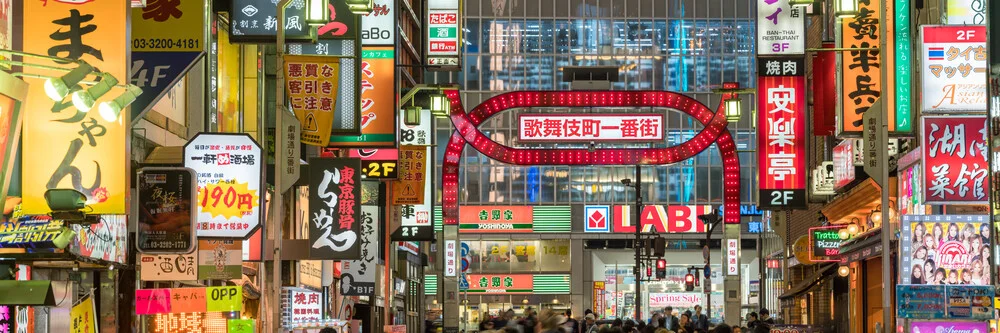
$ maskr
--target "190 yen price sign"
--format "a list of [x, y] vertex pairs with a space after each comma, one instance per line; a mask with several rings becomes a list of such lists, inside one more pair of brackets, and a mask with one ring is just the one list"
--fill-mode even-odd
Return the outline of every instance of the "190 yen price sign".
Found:
[[196, 224], [198, 237], [215, 237], [244, 239], [260, 226], [261, 187], [261, 148], [250, 136], [243, 134], [200, 133], [184, 147], [184, 158], [185, 166], [194, 170], [197, 176], [198, 192], [196, 205], [198, 211]]

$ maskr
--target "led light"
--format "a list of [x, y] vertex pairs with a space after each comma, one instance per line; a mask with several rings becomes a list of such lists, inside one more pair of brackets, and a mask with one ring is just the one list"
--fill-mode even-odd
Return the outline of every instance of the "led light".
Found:
[[850, 274], [850, 270], [848, 266], [839, 266], [838, 269], [838, 275], [842, 277], [846, 277]]
[[128, 85], [123, 93], [118, 97], [111, 101], [106, 101], [99, 104], [99, 113], [104, 120], [111, 122], [113, 122], [117, 120], [122, 110], [135, 101], [138, 96], [142, 94], [142, 89], [134, 85]]
[[100, 73], [100, 81], [93, 86], [86, 90], [80, 90], [73, 93], [72, 98], [73, 105], [81, 112], [87, 112], [92, 109], [98, 99], [111, 90], [114, 86], [118, 84], [118, 80], [109, 73]]
[[850, 232], [846, 229], [840, 229], [838, 233], [838, 237], [839, 236], [841, 240], [846, 240], [850, 238]]
[[858, 0], [834, 0], [834, 10], [836, 17], [841, 18], [853, 17], [858, 14]]
[[852, 224], [848, 226], [847, 231], [852, 235], [854, 235], [858, 233], [859, 231], [859, 226], [856, 224]]
[[44, 90], [49, 98], [50, 98], [54, 101], [60, 101], [68, 95], [70, 91], [70, 87], [77, 85], [81, 81], [89, 74], [93, 71], [93, 67], [88, 64], [82, 62], [79, 66], [68, 73], [59, 78], [48, 78], [44, 84]]
[[410, 106], [404, 108], [404, 124], [410, 126], [420, 126], [420, 115], [422, 108], [418, 106]]

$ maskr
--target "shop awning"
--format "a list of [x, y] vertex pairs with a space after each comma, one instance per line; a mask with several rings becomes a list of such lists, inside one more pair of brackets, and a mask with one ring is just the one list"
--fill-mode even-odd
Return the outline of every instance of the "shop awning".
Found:
[[33, 306], [55, 306], [54, 296], [51, 285], [51, 281], [41, 280], [31, 281], [2, 280], [0, 283], [0, 305]]
[[809, 290], [813, 286], [822, 280], [825, 276], [833, 273], [839, 264], [831, 263], [823, 266], [811, 274], [805, 279], [795, 285], [783, 294], [778, 297], [780, 299], [785, 299], [794, 297]]
[[[879, 188], [872, 179], [866, 179], [848, 191], [838, 196], [823, 207], [822, 212], [832, 224], [845, 224], [850, 222], [854, 218], [858, 218], [859, 221], [866, 221], [867, 215], [881, 203], [881, 193]], [[889, 185], [890, 193], [890, 200], [896, 200], [897, 177], [890, 177]]]
[[[881, 241], [881, 228], [877, 228], [858, 235], [851, 239], [841, 243], [840, 256], [842, 263], [848, 263], [862, 261], [871, 258], [881, 256], [883, 251], [883, 245]], [[896, 240], [891, 243], [896, 243]]]

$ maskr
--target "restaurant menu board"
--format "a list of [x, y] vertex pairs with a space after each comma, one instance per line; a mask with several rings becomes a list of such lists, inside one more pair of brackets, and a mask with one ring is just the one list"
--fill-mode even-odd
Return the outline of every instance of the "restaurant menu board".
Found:
[[901, 284], [962, 285], [990, 285], [991, 233], [987, 215], [905, 215], [901, 224]]
[[195, 236], [193, 223], [196, 219], [196, 214], [193, 208], [197, 194], [195, 172], [190, 168], [144, 168], [139, 170], [137, 178], [137, 185], [139, 200], [137, 223], [138, 231], [137, 249], [144, 253], [189, 253], [193, 250]]
[[262, 155], [261, 146], [247, 134], [199, 133], [184, 146], [184, 165], [196, 172], [198, 187], [196, 203], [198, 211], [196, 226], [198, 237], [213, 237], [245, 239], [261, 225], [260, 207], [263, 197], [261, 189], [261, 174]]

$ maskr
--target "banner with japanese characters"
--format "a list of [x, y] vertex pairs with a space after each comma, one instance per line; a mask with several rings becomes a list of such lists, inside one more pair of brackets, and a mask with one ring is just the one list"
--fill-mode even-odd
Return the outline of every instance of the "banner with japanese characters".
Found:
[[758, 81], [758, 152], [760, 188], [759, 197], [761, 207], [778, 209], [801, 208], [806, 207], [806, 175], [808, 171], [806, 163], [806, 90], [803, 59], [799, 57], [759, 58]]
[[180, 81], [206, 48], [204, 28], [206, 24], [204, 2], [196, 0], [159, 0], [149, 2], [145, 7], [131, 9], [131, 45], [132, 55], [131, 82], [144, 90], [143, 94], [133, 103], [131, 120], [141, 119], [142, 114], [151, 109], [176, 83]]
[[394, 147], [396, 143], [396, 119], [397, 105], [395, 57], [394, 47], [364, 47], [362, 51], [362, 63], [360, 71], [361, 81], [361, 136], [341, 135], [332, 135], [329, 145], [335, 147]]
[[301, 142], [306, 144], [323, 147], [329, 143], [330, 135], [335, 119], [342, 116], [336, 110], [340, 69], [340, 59], [336, 57], [316, 56], [284, 56], [286, 93], [293, 111], [301, 124]]
[[922, 43], [922, 109], [923, 113], [964, 111], [975, 112], [985, 112], [987, 107], [987, 67], [986, 26], [921, 26]]
[[139, 260], [140, 264], [140, 279], [143, 281], [193, 281], [198, 280], [197, 252], [193, 252], [188, 254], [177, 254], [141, 255]]
[[400, 151], [399, 168], [401, 171], [398, 179], [392, 187], [392, 205], [413, 205], [425, 203], [425, 193], [424, 188], [426, 185], [428, 174], [425, 170], [428, 161], [427, 156], [427, 148], [419, 146], [401, 146]]
[[195, 171], [198, 183], [197, 206], [198, 213], [196, 224], [198, 237], [215, 237], [245, 239], [261, 225], [261, 206], [263, 201], [261, 171], [262, 155], [261, 146], [248, 135], [244, 134], [199, 133], [184, 146], [184, 166]]
[[664, 138], [665, 115], [661, 114], [521, 114], [518, 118], [518, 137], [521, 142], [662, 142]]
[[73, 305], [70, 312], [70, 328], [69, 332], [74, 333], [98, 333], [98, 324], [95, 303], [93, 299], [93, 289], [92, 291], [88, 293]]
[[379, 206], [363, 205], [361, 209], [361, 240], [361, 260], [346, 260], [342, 262], [341, 285], [341, 295], [348, 296], [374, 296], [376, 283], [376, 258], [378, 254], [379, 239], [379, 226], [382, 220], [379, 213]]
[[458, 0], [428, 0], [427, 5], [427, 18], [425, 22], [427, 31], [426, 54], [426, 64], [430, 66], [436, 66], [459, 67], [461, 63], [460, 53], [462, 48], [461, 41], [462, 32], [461, 19], [461, 12]]
[[361, 200], [361, 159], [351, 158], [310, 158], [309, 163], [309, 215], [312, 221], [309, 225], [310, 259], [323, 260], [346, 260], [361, 259], [361, 235], [362, 231]]
[[325, 317], [323, 311], [324, 307], [323, 294], [305, 289], [288, 287], [283, 287], [282, 293], [284, 296], [282, 300], [282, 327], [293, 327], [297, 324], [310, 323], [314, 323], [321, 320]]
[[805, 14], [803, 6], [791, 6], [789, 0], [757, 0], [757, 51], [758, 55], [802, 55], [805, 51], [805, 27], [804, 20]]
[[[886, 10], [891, 13], [892, 1], [885, 2], [878, 0], [858, 0], [858, 12], [852, 17], [843, 18], [840, 26], [841, 32], [840, 47], [859, 49], [848, 52], [840, 52], [842, 69], [841, 93], [842, 97], [838, 111], [840, 121], [838, 125], [839, 133], [854, 135], [860, 135], [863, 127], [863, 114], [880, 96], [887, 95], [883, 101], [885, 110], [890, 110], [887, 114], [890, 133], [896, 130], [895, 100], [880, 90], [881, 83], [880, 68], [893, 68], [893, 52], [881, 52], [877, 49], [880, 42], [880, 23], [893, 27], [888, 14], [885, 22], [880, 21], [880, 10]], [[887, 85], [892, 86], [894, 78], [890, 75]], [[891, 38], [887, 41], [887, 45], [894, 45]], [[885, 3], [888, 7], [882, 7], [879, 3]]]
[[[42, 214], [50, 212], [43, 194], [49, 189], [74, 189], [87, 196], [88, 214], [125, 214], [127, 164], [125, 123], [119, 119], [108, 120], [98, 114], [96, 105], [122, 95], [124, 88], [115, 87], [97, 99], [92, 112], [77, 110], [68, 94], [55, 103], [46, 92], [44, 80], [29, 78], [28, 108], [25, 112], [23, 130], [22, 184], [31, 184], [23, 187], [23, 208], [26, 214]], [[30, 23], [30, 28], [22, 29], [23, 52], [64, 58], [68, 62], [82, 61], [111, 75], [121, 82], [128, 82], [128, 19], [129, 1], [86, 1], [52, 0], [52, 1], [23, 1], [23, 22]], [[27, 74], [59, 77], [67, 73], [25, 66], [24, 70]], [[24, 62], [49, 66], [59, 65], [47, 59], [25, 57]], [[71, 91], [89, 88], [92, 84], [79, 84], [68, 87]], [[65, 64], [58, 67], [77, 68], [77, 64]], [[127, 107], [118, 117], [128, 118]]]
[[[275, 43], [277, 35], [277, 28], [279, 23], [277, 19], [277, 1], [269, 0], [230, 0], [231, 15], [229, 32], [231, 38], [234, 42], [249, 43]], [[353, 39], [357, 36], [358, 16], [351, 12], [346, 1], [330, 1], [326, 7], [329, 12], [329, 22], [318, 26], [316, 31], [319, 39]], [[315, 36], [310, 36], [310, 26], [306, 21], [307, 1], [292, 1], [285, 10], [285, 17], [284, 28], [286, 41], [298, 41], [307, 42], [314, 41]]]
[[987, 180], [988, 171], [987, 156], [987, 129], [985, 116], [924, 116], [922, 128], [922, 147], [924, 160], [922, 164], [923, 188], [926, 204], [986, 204], [988, 200], [989, 184]]
[[242, 241], [230, 239], [200, 239], [198, 245], [198, 280], [229, 280], [240, 279], [242, 275]]
[[[419, 191], [423, 191], [424, 199], [423, 203], [411, 204], [405, 204], [400, 206], [400, 228], [393, 232], [392, 237], [393, 240], [407, 241], [429, 241], [434, 239], [433, 224], [431, 217], [433, 207], [431, 200], [433, 185], [431, 181], [424, 181], [423, 188]], [[425, 175], [432, 175], [431, 163], [424, 163], [423, 171]], [[419, 147], [425, 150], [425, 155], [430, 161], [431, 147]]]
[[197, 193], [195, 171], [184, 168], [163, 168], [152, 167], [139, 169], [136, 185], [139, 197], [138, 206], [139, 214], [137, 218], [138, 236], [136, 247], [142, 253], [190, 253], [195, 245], [195, 231], [192, 225], [197, 218], [197, 212], [193, 209], [196, 203]]

